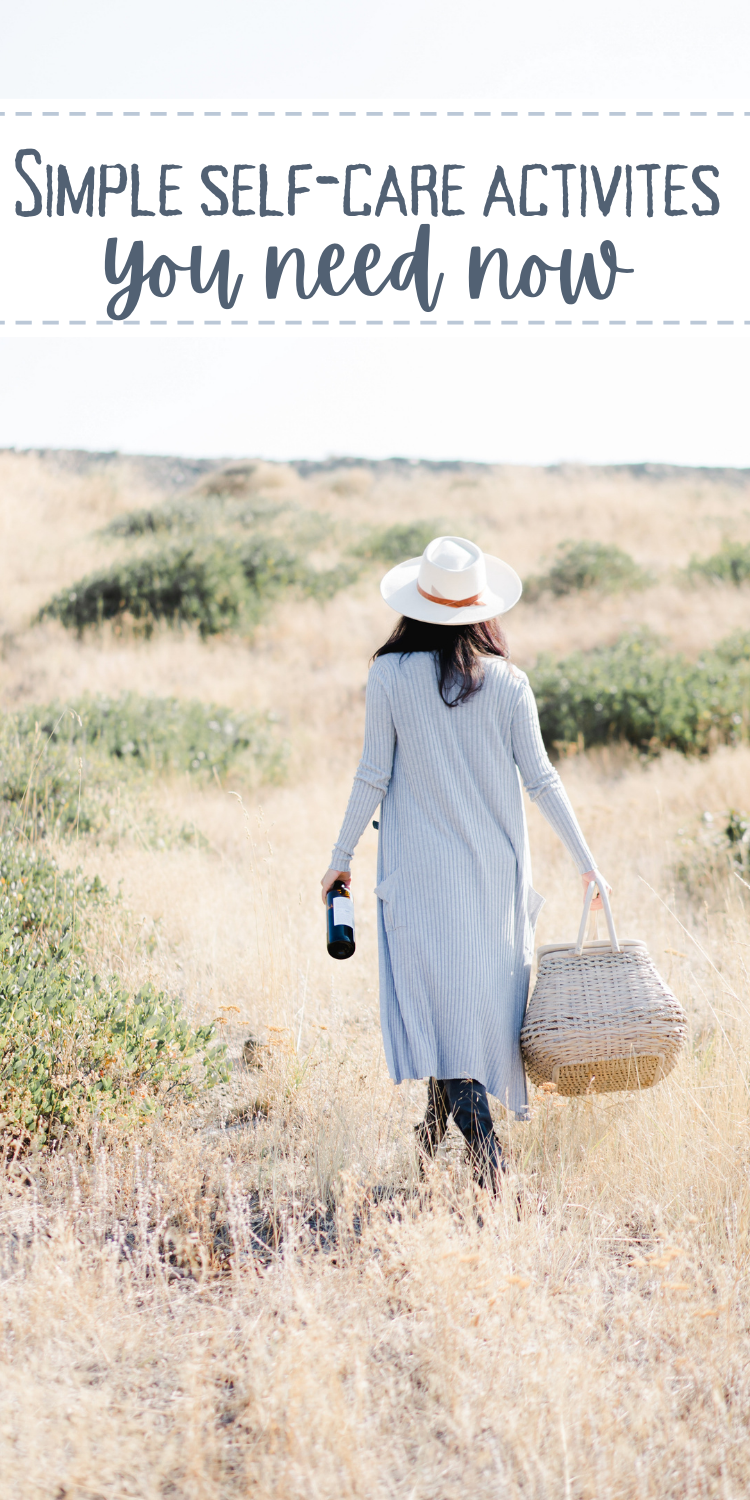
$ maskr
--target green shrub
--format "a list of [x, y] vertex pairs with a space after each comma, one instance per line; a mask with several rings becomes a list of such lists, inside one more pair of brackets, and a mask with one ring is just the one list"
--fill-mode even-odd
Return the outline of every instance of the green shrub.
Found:
[[557, 597], [574, 592], [594, 589], [605, 592], [644, 588], [653, 581], [651, 575], [642, 570], [629, 555], [618, 547], [605, 545], [595, 541], [566, 541], [557, 546], [555, 559], [546, 573], [529, 577], [524, 584], [524, 594], [529, 603], [546, 591]]
[[711, 656], [716, 662], [731, 668], [739, 666], [747, 662], [750, 655], [750, 630], [746, 631], [737, 630], [721, 641], [712, 649]]
[[202, 637], [237, 628], [242, 624], [250, 599], [237, 546], [215, 541], [211, 545], [176, 544], [143, 556], [123, 560], [104, 570], [92, 574], [53, 597], [40, 611], [39, 618], [55, 618], [81, 635], [85, 628], [125, 618], [148, 637], [158, 620], [197, 626]]
[[101, 530], [101, 536], [115, 539], [139, 537], [185, 529], [191, 531], [203, 519], [204, 507], [194, 502], [183, 501], [135, 510], [118, 515]]
[[208, 1087], [227, 1078], [225, 1048], [216, 1043], [214, 1025], [190, 1028], [175, 1001], [148, 985], [131, 997], [116, 979], [101, 980], [84, 964], [73, 928], [73, 913], [104, 892], [99, 882], [85, 881], [80, 872], [62, 872], [48, 855], [5, 836], [0, 839], [0, 1138], [20, 1144], [44, 1144], [59, 1137], [83, 1112], [132, 1118], [150, 1112], [173, 1099], [191, 1097], [198, 1087]]
[[690, 895], [703, 901], [711, 890], [724, 903], [727, 883], [735, 874], [750, 885], [750, 817], [744, 812], [731, 808], [724, 813], [717, 826], [717, 821], [711, 813], [704, 813], [695, 830], [680, 829], [678, 833], [680, 851], [675, 870], [676, 877]]
[[105, 806], [111, 796], [112, 766], [104, 756], [75, 754], [71, 748], [39, 735], [20, 735], [14, 715], [0, 717], [0, 829], [8, 822], [28, 835], [65, 834], [76, 828], [82, 833], [94, 832], [106, 822]]
[[750, 817], [746, 814], [735, 809], [729, 809], [727, 813], [727, 822], [724, 829], [724, 834], [731, 863], [735, 866], [739, 873], [750, 875]]
[[393, 564], [421, 555], [430, 541], [442, 533], [439, 521], [429, 521], [398, 524], [385, 528], [374, 528], [352, 550], [354, 555], [370, 560], [375, 560]]
[[59, 946], [72, 925], [75, 911], [84, 909], [90, 901], [106, 896], [106, 889], [97, 877], [85, 877], [81, 870], [62, 870], [51, 856], [38, 845], [28, 845], [9, 835], [0, 835], [0, 931], [10, 935], [17, 947], [30, 937], [44, 933], [48, 942]]
[[238, 500], [213, 494], [202, 497], [190, 496], [158, 506], [144, 508], [124, 513], [116, 517], [102, 529], [101, 535], [114, 539], [129, 539], [167, 533], [203, 531], [208, 532], [218, 527], [255, 528], [260, 520], [266, 524], [288, 510], [290, 506], [266, 502], [260, 498]]
[[159, 772], [204, 771], [226, 773], [242, 754], [249, 752], [266, 779], [273, 779], [280, 767], [283, 752], [266, 717], [233, 711], [200, 701], [150, 697], [131, 692], [112, 698], [102, 695], [86, 695], [65, 707], [55, 703], [19, 712], [12, 717], [19, 739], [29, 741], [38, 732], [80, 752], [86, 747], [120, 762]]
[[175, 1099], [193, 1097], [198, 1087], [209, 1087], [227, 1077], [223, 1046], [216, 1044], [213, 1024], [192, 1029], [182, 1016], [178, 1004], [148, 984], [132, 997], [113, 979], [102, 981], [64, 946], [31, 963], [27, 953], [10, 954], [0, 934], [0, 1138], [43, 1144], [61, 1135], [85, 1111], [110, 1119], [118, 1115], [136, 1119]]
[[743, 583], [750, 581], [750, 543], [735, 542], [725, 539], [718, 552], [707, 558], [702, 560], [694, 556], [691, 560], [687, 570], [688, 577], [702, 577], [714, 582], [727, 582], [738, 586]]
[[52, 704], [0, 717], [0, 811], [34, 835], [97, 831], [107, 824], [116, 781], [136, 773], [188, 772], [191, 776], [224, 775], [233, 767], [251, 772], [254, 780], [275, 781], [283, 774], [286, 750], [268, 718], [199, 702], [144, 697], [133, 692], [114, 698], [89, 694], [67, 706]]
[[148, 637], [158, 621], [196, 626], [203, 638], [228, 631], [251, 632], [262, 616], [265, 603], [292, 588], [317, 598], [327, 598], [355, 579], [358, 571], [343, 563], [325, 572], [312, 569], [280, 538], [256, 535], [244, 540], [224, 537], [169, 544], [160, 550], [123, 560], [87, 577], [53, 597], [39, 612], [39, 619], [54, 618], [80, 634], [88, 627], [101, 625], [105, 621], [126, 621]]
[[537, 698], [543, 736], [548, 748], [576, 742], [589, 746], [622, 740], [640, 748], [673, 747], [686, 752], [704, 752], [717, 742], [736, 743], [750, 733], [750, 634], [733, 636], [696, 662], [662, 651], [655, 640], [644, 632], [627, 635], [611, 646], [576, 652], [559, 662], [544, 656], [529, 675]]

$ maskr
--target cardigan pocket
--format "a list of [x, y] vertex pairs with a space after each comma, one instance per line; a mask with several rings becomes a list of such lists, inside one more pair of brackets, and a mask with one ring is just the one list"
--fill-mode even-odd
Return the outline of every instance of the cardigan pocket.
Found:
[[382, 880], [375, 888], [375, 894], [382, 903], [383, 919], [386, 930], [391, 931], [397, 928], [406, 926], [403, 877], [401, 870], [396, 870]]
[[542, 908], [545, 903], [545, 898], [540, 895], [530, 884], [527, 888], [527, 909], [528, 919], [533, 931], [535, 929], [538, 918]]
[[529, 964], [533, 961], [534, 953], [535, 931], [538, 918], [542, 908], [546, 901], [530, 884], [526, 886], [525, 911], [526, 920], [524, 924], [523, 941], [524, 961]]

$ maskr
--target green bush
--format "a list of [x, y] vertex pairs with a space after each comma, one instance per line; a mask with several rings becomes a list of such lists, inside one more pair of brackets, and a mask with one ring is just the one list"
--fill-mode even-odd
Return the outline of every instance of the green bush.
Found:
[[201, 497], [191, 496], [157, 506], [144, 508], [124, 513], [116, 517], [102, 529], [101, 535], [114, 539], [129, 539], [166, 533], [208, 531], [220, 527], [255, 528], [260, 520], [267, 524], [289, 509], [288, 505], [270, 503], [260, 498], [238, 500], [212, 494]]
[[76, 828], [82, 833], [94, 832], [106, 822], [105, 806], [111, 795], [112, 767], [105, 756], [77, 755], [67, 746], [39, 735], [20, 735], [14, 715], [0, 717], [0, 830], [8, 822], [28, 835], [65, 834]]
[[422, 522], [396, 524], [386, 528], [374, 528], [352, 549], [353, 555], [370, 560], [375, 560], [393, 564], [421, 555], [430, 541], [441, 533], [440, 522], [430, 520]]
[[38, 732], [80, 752], [87, 747], [118, 761], [159, 772], [204, 771], [226, 773], [238, 758], [249, 751], [266, 779], [272, 779], [279, 770], [283, 752], [266, 717], [233, 711], [200, 701], [171, 698], [152, 698], [129, 692], [112, 699], [104, 695], [86, 695], [66, 707], [56, 703], [19, 712], [12, 717], [19, 740], [29, 741]]
[[317, 598], [329, 597], [357, 577], [356, 569], [343, 564], [324, 572], [312, 569], [280, 538], [256, 535], [244, 540], [225, 537], [172, 543], [157, 551], [119, 561], [108, 568], [92, 574], [53, 597], [40, 611], [38, 619], [54, 618], [78, 633], [107, 621], [127, 622], [149, 637], [158, 621], [196, 626], [203, 638], [235, 629], [250, 633], [262, 616], [265, 603], [292, 588]]
[[730, 860], [739, 873], [743, 873], [745, 877], [750, 876], [750, 817], [743, 812], [730, 808], [727, 813], [727, 822], [724, 829], [724, 835]]
[[[216, 1044], [213, 1024], [192, 1029], [181, 1014], [177, 1003], [148, 984], [132, 997], [114, 980], [100, 981], [65, 945], [33, 963], [27, 953], [10, 954], [0, 933], [0, 1138], [43, 1144], [61, 1135], [84, 1112], [110, 1119], [116, 1116], [139, 1117], [179, 1097], [191, 1098], [198, 1087], [209, 1087], [227, 1077], [222, 1044]], [[202, 1063], [202, 1072], [196, 1077], [196, 1062]]]
[[750, 884], [750, 817], [744, 812], [730, 808], [723, 815], [717, 826], [717, 821], [711, 813], [705, 812], [695, 829], [679, 829], [678, 834], [680, 851], [675, 870], [676, 877], [691, 897], [704, 901], [709, 892], [713, 892], [723, 904], [726, 894], [727, 881], [737, 874], [746, 884]]
[[743, 583], [750, 581], [750, 543], [735, 542], [725, 539], [718, 552], [707, 558], [702, 560], [694, 556], [691, 560], [687, 570], [688, 577], [702, 577], [714, 582], [727, 582], [738, 586]]
[[717, 742], [736, 743], [750, 734], [750, 633], [734, 635], [694, 663], [682, 655], [664, 652], [653, 638], [643, 632], [624, 636], [612, 646], [576, 652], [559, 662], [544, 656], [529, 675], [537, 698], [543, 737], [548, 748], [578, 742], [588, 746], [621, 741], [643, 748], [673, 747], [686, 752], [704, 752]]
[[0, 717], [0, 807], [28, 832], [65, 834], [76, 828], [82, 833], [97, 831], [107, 823], [115, 785], [124, 774], [188, 772], [191, 776], [224, 775], [233, 767], [245, 768], [262, 781], [278, 780], [283, 773], [286, 751], [268, 718], [199, 702], [144, 697], [133, 692], [114, 698], [90, 694], [65, 706], [55, 703]]
[[[25, 1140], [42, 1144], [64, 1132], [83, 1111], [104, 1117], [144, 1115], [177, 1097], [191, 1098], [197, 1087], [208, 1088], [226, 1078], [222, 1045], [214, 1043], [214, 1025], [190, 1029], [177, 1004], [148, 984], [132, 997], [114, 980], [99, 980], [72, 951], [69, 942], [40, 956], [9, 951], [5, 933], [0, 933], [0, 1139]], [[202, 1075], [196, 1076], [195, 1063], [202, 1062]]]
[[214, 1025], [190, 1028], [177, 1003], [148, 984], [132, 997], [116, 979], [101, 980], [84, 963], [73, 927], [73, 913], [104, 892], [99, 882], [86, 882], [78, 872], [62, 872], [48, 855], [4, 836], [0, 841], [0, 1139], [22, 1145], [48, 1143], [60, 1137], [82, 1113], [135, 1118], [177, 1098], [190, 1098], [198, 1087], [208, 1087], [227, 1078], [225, 1048], [216, 1043]]
[[238, 547], [217, 541], [209, 545], [175, 544], [151, 553], [117, 562], [108, 568], [92, 574], [53, 597], [40, 611], [39, 618], [54, 618], [80, 634], [87, 628], [107, 621], [127, 619], [148, 637], [158, 620], [197, 626], [203, 637], [242, 626], [250, 599]]
[[594, 541], [566, 541], [557, 546], [555, 559], [546, 573], [533, 575], [524, 582], [524, 595], [529, 603], [546, 591], [557, 597], [575, 592], [594, 589], [605, 592], [644, 588], [653, 581], [651, 575], [641, 569], [629, 555], [618, 547], [605, 545]]
[[79, 870], [63, 870], [41, 846], [25, 844], [6, 833], [0, 837], [0, 931], [10, 936], [17, 948], [30, 937], [44, 933], [47, 941], [54, 946], [59, 946], [72, 926], [74, 912], [85, 908], [90, 902], [106, 895], [106, 889], [97, 877], [88, 878]]
[[743, 631], [737, 630], [721, 641], [712, 649], [711, 656], [716, 662], [728, 667], [741, 667], [743, 663], [746, 663], [750, 654], [750, 631]]

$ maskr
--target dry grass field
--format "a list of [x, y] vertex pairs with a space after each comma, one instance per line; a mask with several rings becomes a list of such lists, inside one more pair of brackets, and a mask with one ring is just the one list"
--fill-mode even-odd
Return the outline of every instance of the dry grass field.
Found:
[[[418, 1181], [411, 1142], [425, 1087], [388, 1081], [378, 1027], [373, 831], [365, 834], [354, 864], [358, 952], [344, 965], [326, 956], [319, 892], [358, 757], [368, 659], [394, 622], [378, 595], [379, 564], [324, 604], [305, 598], [271, 606], [252, 640], [157, 628], [149, 639], [107, 627], [81, 637], [33, 616], [52, 593], [112, 559], [119, 545], [98, 534], [117, 515], [201, 485], [210, 469], [110, 457], [0, 454], [0, 709], [5, 712], [93, 693], [176, 696], [269, 713], [289, 748], [286, 778], [272, 785], [174, 775], [125, 784], [106, 836], [79, 833], [55, 844], [59, 864], [98, 873], [117, 899], [92, 909], [82, 936], [92, 967], [178, 995], [192, 1020], [217, 1019], [235, 1064], [228, 1084], [140, 1124], [84, 1122], [52, 1151], [32, 1150], [9, 1159], [0, 1191], [0, 1497], [4, 1500], [266, 1500], [455, 1500], [472, 1494], [522, 1500], [742, 1500], [750, 1468], [750, 893], [737, 878], [700, 866], [702, 839], [733, 808], [750, 812], [750, 743], [720, 748], [709, 757], [643, 756], [620, 745], [571, 755], [560, 772], [613, 893], [621, 934], [642, 937], [690, 1015], [690, 1042], [674, 1074], [650, 1093], [569, 1099], [533, 1092], [530, 1124], [497, 1122], [513, 1160], [507, 1188], [495, 1203], [471, 1186], [454, 1129], [424, 1184]], [[690, 656], [750, 622], [749, 588], [684, 582], [677, 570], [730, 537], [750, 541], [750, 477], [696, 472], [351, 465], [327, 468], [259, 465], [246, 481], [251, 492], [333, 519], [337, 540], [372, 526], [431, 519], [503, 555], [527, 576], [567, 537], [619, 544], [655, 577], [644, 592], [572, 595], [518, 606], [506, 623], [515, 661], [610, 641], [639, 623]], [[548, 898], [536, 933], [540, 943], [576, 935], [581, 885], [569, 858], [535, 808], [528, 809], [536, 887]], [[154, 826], [195, 830], [194, 838], [153, 838]], [[248, 1063], [242, 1045], [251, 1034], [259, 1044]]]

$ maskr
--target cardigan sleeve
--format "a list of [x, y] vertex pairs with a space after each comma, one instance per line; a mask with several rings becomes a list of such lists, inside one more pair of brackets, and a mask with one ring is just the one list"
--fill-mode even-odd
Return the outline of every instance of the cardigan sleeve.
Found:
[[330, 868], [348, 872], [355, 847], [369, 821], [387, 793], [391, 777], [396, 737], [390, 702], [376, 664], [371, 670], [367, 685], [365, 731], [363, 753], [355, 777], [343, 823], [332, 855]]
[[524, 786], [532, 802], [536, 803], [573, 858], [580, 873], [596, 868], [595, 860], [586, 841], [558, 773], [550, 763], [542, 738], [536, 702], [530, 684], [526, 681], [513, 713], [511, 728], [512, 753]]

